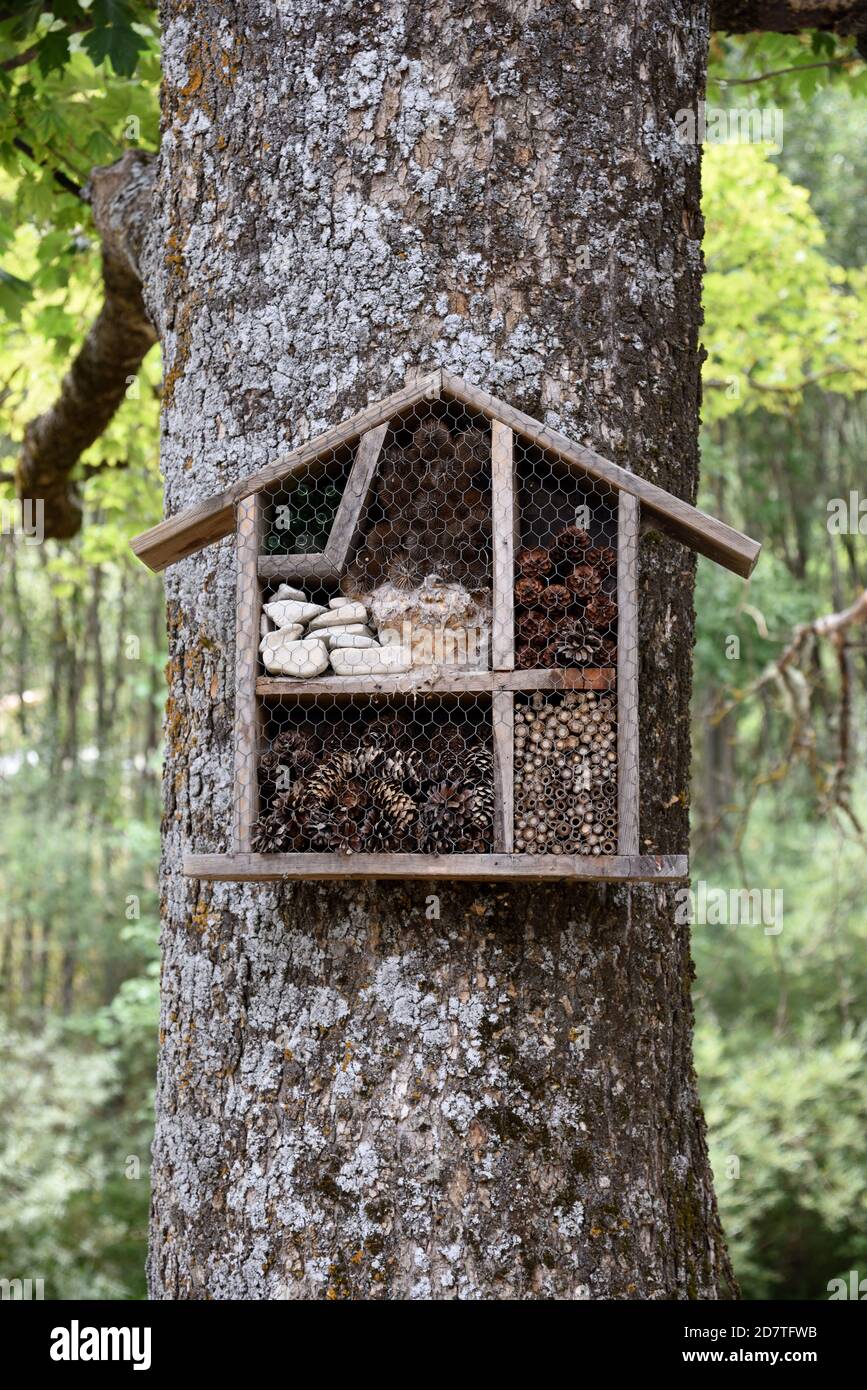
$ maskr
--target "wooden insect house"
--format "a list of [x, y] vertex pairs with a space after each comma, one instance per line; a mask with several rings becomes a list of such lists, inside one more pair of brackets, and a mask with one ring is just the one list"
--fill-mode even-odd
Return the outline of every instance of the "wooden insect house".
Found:
[[237, 570], [233, 844], [222, 854], [188, 854], [184, 871], [202, 879], [389, 877], [654, 880], [684, 877], [687, 858], [639, 853], [637, 588], [640, 517], [742, 576], [750, 575], [760, 547], [743, 535], [464, 381], [438, 370], [244, 479], [220, 495], [164, 522], [132, 542], [136, 555], [156, 571], [236, 530]]

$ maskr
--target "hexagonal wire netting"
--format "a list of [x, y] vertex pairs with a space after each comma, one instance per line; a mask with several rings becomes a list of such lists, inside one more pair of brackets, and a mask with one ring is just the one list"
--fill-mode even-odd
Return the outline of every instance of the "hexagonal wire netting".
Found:
[[[515, 433], [505, 504], [492, 477], [492, 423], [456, 401], [428, 399], [345, 445], [328, 449], [298, 472], [238, 506], [238, 709], [236, 745], [236, 846], [264, 853], [567, 854], [609, 855], [617, 853], [617, 494]], [[502, 505], [510, 531], [507, 569], [494, 558]], [[506, 640], [491, 642], [498, 625]]]

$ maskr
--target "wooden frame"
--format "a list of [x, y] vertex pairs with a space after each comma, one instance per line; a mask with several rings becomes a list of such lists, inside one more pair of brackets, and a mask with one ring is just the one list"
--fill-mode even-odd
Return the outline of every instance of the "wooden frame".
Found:
[[[183, 872], [203, 879], [370, 878], [559, 879], [623, 881], [678, 880], [689, 871], [685, 856], [640, 856], [638, 829], [638, 572], [639, 502], [629, 494], [619, 493], [617, 523], [618, 668], [514, 670], [514, 555], [519, 542], [513, 430], [495, 424], [491, 432], [492, 510], [494, 520], [492, 670], [480, 671], [422, 669], [395, 676], [321, 677], [304, 681], [258, 675], [258, 626], [249, 622], [250, 604], [258, 612], [263, 578], [289, 578], [296, 556], [261, 557], [262, 505], [256, 494], [238, 504], [238, 630], [235, 774], [236, 838], [231, 855], [187, 855]], [[270, 700], [381, 698], [434, 695], [458, 700], [479, 695], [490, 696], [494, 786], [494, 853], [482, 855], [363, 854], [350, 856], [316, 853], [263, 855], [252, 852], [250, 831], [258, 809], [250, 775], [265, 707]], [[514, 713], [516, 692], [617, 689], [618, 802], [617, 854], [601, 856], [515, 854], [514, 849]], [[351, 494], [339, 508], [329, 543], [333, 576], [350, 560], [389, 421], [363, 434], [350, 474]]]
[[491, 665], [497, 671], [514, 670], [514, 564], [517, 518], [513, 430], [494, 419], [491, 425], [492, 434], [491, 453], [491, 493], [493, 564]]
[[261, 711], [256, 688], [259, 663], [259, 619], [262, 591], [258, 573], [258, 564], [262, 532], [262, 507], [260, 497], [253, 495], [242, 500], [238, 505], [236, 560], [236, 634], [234, 746], [234, 847], [236, 854], [252, 851], [252, 829], [259, 812], [257, 764], [261, 723]]
[[288, 881], [304, 879], [430, 879], [488, 881], [504, 879], [522, 881], [572, 879], [583, 881], [643, 882], [648, 881], [677, 881], [689, 876], [687, 856], [552, 856], [499, 853], [487, 855], [458, 854], [441, 856], [406, 854], [299, 854], [205, 854], [184, 856], [183, 871], [186, 876], [212, 881]]
[[[231, 853], [185, 856], [184, 873], [205, 880], [257, 880], [362, 878], [499, 880], [676, 881], [689, 873], [686, 856], [640, 855], [639, 806], [638, 550], [641, 526], [657, 526], [737, 573], [748, 575], [760, 550], [755, 542], [498, 400], [446, 372], [434, 372], [236, 484], [208, 502], [166, 521], [133, 541], [133, 550], [156, 570], [223, 537], [234, 517], [237, 532], [236, 683], [234, 758], [234, 829]], [[260, 675], [259, 622], [264, 584], [281, 580], [336, 586], [361, 541], [364, 516], [387, 435], [420, 400], [455, 400], [490, 421], [491, 510], [493, 535], [491, 660], [489, 670], [421, 668], [397, 676], [326, 676], [305, 680]], [[261, 854], [253, 852], [253, 828], [259, 814], [257, 764], [262, 730], [271, 701], [408, 697], [462, 700], [481, 696], [490, 700], [494, 809], [492, 854]], [[617, 500], [617, 663], [616, 667], [515, 670], [515, 556], [519, 545], [516, 437], [616, 492]], [[594, 856], [515, 853], [514, 728], [516, 693], [578, 691], [617, 691], [617, 853]], [[285, 484], [323, 456], [356, 442], [355, 456], [322, 553], [276, 555], [263, 553], [264, 489]]]
[[590, 449], [573, 443], [564, 435], [447, 371], [434, 371], [226, 489], [204, 503], [198, 504], [142, 533], [130, 542], [135, 555], [156, 572], [230, 534], [239, 500], [292, 477], [325, 452], [346, 445], [424, 399], [454, 399], [560, 457], [567, 464], [621, 492], [636, 497], [646, 514], [659, 528], [742, 577], [750, 576], [762, 547], [757, 542]]
[[280, 677], [258, 677], [256, 684], [256, 695], [275, 698], [313, 698], [326, 695], [340, 698], [437, 694], [494, 694], [499, 691], [568, 690], [586, 690], [605, 691], [615, 688], [616, 676], [614, 667], [601, 668], [558, 669], [497, 672], [455, 671], [435, 673], [422, 669], [395, 676], [324, 677], [303, 681]]
[[638, 615], [638, 561], [639, 507], [636, 498], [621, 493], [618, 507], [617, 584], [618, 617], [617, 642], [617, 732], [618, 766], [618, 851], [620, 855], [637, 855], [639, 851], [639, 757]]
[[329, 539], [325, 548], [325, 556], [338, 575], [344, 567], [358, 537], [362, 514], [372, 486], [383, 442], [391, 422], [387, 420], [362, 436], [332, 527]]

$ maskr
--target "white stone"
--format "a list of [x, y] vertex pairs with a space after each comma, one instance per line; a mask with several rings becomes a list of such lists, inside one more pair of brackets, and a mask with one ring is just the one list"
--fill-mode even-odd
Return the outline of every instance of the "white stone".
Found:
[[372, 637], [359, 633], [347, 631], [339, 632], [335, 634], [329, 631], [325, 632], [325, 639], [330, 650], [341, 649], [362, 649], [379, 648], [378, 642]]
[[348, 605], [352, 605], [357, 601], [343, 595], [339, 595], [329, 600], [329, 608], [335, 610]]
[[284, 600], [290, 601], [307, 602], [307, 598], [304, 592], [285, 583], [281, 583], [272, 598], [271, 602], [283, 601]]
[[264, 657], [265, 651], [276, 651], [288, 642], [302, 639], [304, 630], [302, 624], [296, 624], [288, 627], [273, 629], [263, 635], [259, 648]]
[[322, 606], [305, 602], [290, 600], [281, 601], [265, 604], [263, 609], [269, 617], [281, 628], [300, 623], [305, 623], [317, 617], [327, 611]]
[[269, 673], [303, 679], [318, 676], [329, 667], [329, 655], [325, 643], [317, 639], [293, 640], [284, 640], [278, 647], [271, 639], [283, 636], [282, 632], [268, 635], [271, 645], [268, 651], [263, 654], [263, 661]]
[[309, 623], [309, 632], [323, 628], [350, 623], [366, 623], [368, 616], [367, 608], [362, 603], [350, 603], [330, 612], [323, 612]]
[[263, 612], [260, 617], [260, 637], [263, 638], [272, 630], [273, 625], [267, 615]]
[[410, 670], [411, 660], [410, 656], [402, 647], [392, 646], [385, 648], [368, 648], [359, 650], [335, 648], [331, 651], [330, 658], [332, 667], [337, 674], [343, 676], [356, 676], [397, 674]]
[[314, 636], [326, 641], [332, 637], [346, 633], [374, 638], [374, 634], [368, 626], [359, 623], [329, 627], [309, 635]]

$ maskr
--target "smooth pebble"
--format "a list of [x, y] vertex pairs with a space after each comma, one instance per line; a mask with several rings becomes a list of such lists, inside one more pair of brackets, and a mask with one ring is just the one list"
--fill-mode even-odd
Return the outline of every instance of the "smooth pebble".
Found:
[[409, 671], [411, 663], [410, 655], [402, 647], [392, 646], [384, 648], [375, 648], [352, 650], [337, 648], [331, 649], [330, 658], [332, 667], [338, 675], [347, 676], [381, 675], [396, 674]]
[[372, 637], [359, 632], [358, 633], [347, 630], [335, 633], [326, 632], [325, 639], [330, 649], [358, 649], [379, 647], [378, 642]]
[[283, 628], [300, 623], [305, 623], [327, 612], [321, 605], [292, 600], [283, 600], [264, 605], [264, 611], [279, 627]]
[[323, 628], [350, 623], [367, 623], [368, 613], [366, 607], [359, 603], [351, 603], [329, 612], [324, 612], [313, 618], [309, 625], [308, 631], [312, 632]]
[[[328, 668], [329, 656], [325, 643], [320, 640], [306, 639], [291, 641], [284, 640], [280, 646], [263, 653], [263, 662], [270, 673], [303, 679], [317, 676]], [[268, 635], [272, 639], [282, 633]]]

